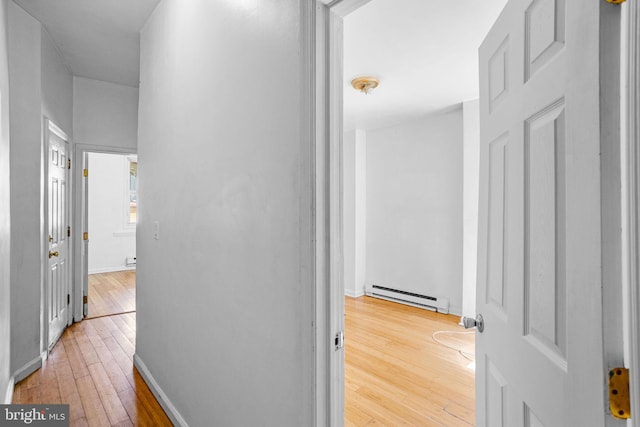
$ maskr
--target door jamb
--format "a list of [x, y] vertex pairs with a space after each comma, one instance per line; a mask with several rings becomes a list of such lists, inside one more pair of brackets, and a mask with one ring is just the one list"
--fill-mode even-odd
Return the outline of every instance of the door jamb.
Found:
[[73, 259], [73, 290], [72, 295], [73, 319], [76, 323], [84, 319], [84, 306], [83, 301], [85, 285], [88, 280], [87, 259], [86, 253], [88, 241], [83, 241], [83, 232], [87, 230], [87, 198], [85, 198], [83, 180], [84, 158], [87, 153], [97, 153], [131, 155], [137, 155], [137, 149], [105, 146], [86, 144], [75, 144], [73, 156], [73, 164], [78, 165], [74, 168], [72, 168], [73, 178], [72, 177], [74, 194], [73, 201], [73, 221], [72, 230], [76, 230], [72, 233]]
[[633, 425], [640, 426], [640, 422], [635, 420], [640, 414], [640, 245], [640, 154], [640, 57], [638, 40], [640, 36], [640, 6], [636, 0], [623, 4], [623, 39], [626, 43], [627, 50], [620, 53], [625, 63], [622, 67], [622, 119], [623, 145], [622, 149], [623, 177], [623, 214], [622, 229], [623, 243], [622, 247], [623, 263], [624, 301], [628, 301], [624, 318], [626, 330], [625, 337], [625, 357], [627, 366], [630, 370], [631, 411]]
[[342, 274], [343, 257], [342, 248], [343, 234], [342, 193], [343, 73], [343, 17], [372, 0], [335, 0], [316, 4], [312, 75], [315, 91], [312, 96], [315, 147], [312, 152], [314, 221], [313, 228], [315, 260], [314, 269], [315, 293], [314, 298], [315, 320], [315, 373], [314, 384], [315, 402], [314, 421], [317, 426], [328, 425], [339, 426], [344, 424], [344, 350], [334, 346], [334, 336], [344, 330], [344, 286]]
[[[52, 133], [56, 134], [66, 142], [67, 146], [67, 156], [70, 160], [72, 149], [72, 141], [65, 132], [46, 116], [43, 116], [41, 161], [42, 165], [41, 218], [41, 303], [40, 311], [41, 313], [41, 324], [40, 343], [41, 353], [44, 357], [48, 357], [50, 350], [49, 344], [50, 340], [49, 320], [49, 301], [47, 289], [48, 279], [48, 257], [44, 254], [48, 254], [49, 206], [49, 135]], [[69, 282], [69, 289], [72, 304], [68, 307], [67, 322], [68, 327], [72, 322], [73, 301], [74, 293], [73, 279], [70, 275]], [[68, 177], [67, 200], [67, 211], [70, 220], [73, 189], [73, 181], [70, 175]], [[68, 259], [70, 264], [68, 268], [70, 272], [74, 269], [74, 258], [73, 245], [69, 241], [69, 249]]]

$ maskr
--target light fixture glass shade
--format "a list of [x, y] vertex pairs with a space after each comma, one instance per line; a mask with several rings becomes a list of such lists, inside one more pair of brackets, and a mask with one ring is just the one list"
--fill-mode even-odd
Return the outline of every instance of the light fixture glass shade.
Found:
[[375, 77], [371, 76], [361, 76], [363, 77], [358, 77], [352, 80], [351, 84], [353, 88], [367, 94], [373, 89], [379, 86], [379, 79]]

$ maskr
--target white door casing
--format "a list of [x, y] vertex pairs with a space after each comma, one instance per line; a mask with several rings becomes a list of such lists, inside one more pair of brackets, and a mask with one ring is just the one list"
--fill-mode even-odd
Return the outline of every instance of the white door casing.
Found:
[[314, 196], [312, 202], [314, 215], [312, 229], [315, 264], [313, 268], [315, 322], [314, 365], [315, 425], [320, 426], [328, 425], [339, 426], [344, 424], [344, 348], [335, 344], [338, 336], [344, 329], [344, 286], [342, 274], [343, 269], [342, 194], [342, 167], [343, 105], [342, 101], [343, 79], [343, 17], [372, 0], [320, 0], [315, 6], [310, 22], [314, 33], [305, 35], [314, 43], [310, 60], [312, 67], [312, 82], [315, 92], [310, 94], [312, 123], [311, 127], [314, 143], [312, 161]]
[[485, 331], [476, 338], [476, 418], [478, 427], [555, 426], [601, 426], [607, 423], [604, 387], [606, 383], [603, 355], [601, 194], [601, 113], [600, 38], [607, 21], [602, 16], [618, 13], [615, 7], [602, 1], [544, 0], [510, 0], [480, 48], [481, 169], [479, 226], [477, 310], [484, 317]]
[[69, 184], [69, 172], [70, 164], [68, 154], [69, 150], [67, 138], [54, 124], [48, 121], [47, 134], [47, 160], [48, 170], [47, 189], [48, 259], [46, 281], [46, 293], [48, 332], [47, 345], [50, 350], [70, 322], [70, 298], [71, 288], [70, 251]]

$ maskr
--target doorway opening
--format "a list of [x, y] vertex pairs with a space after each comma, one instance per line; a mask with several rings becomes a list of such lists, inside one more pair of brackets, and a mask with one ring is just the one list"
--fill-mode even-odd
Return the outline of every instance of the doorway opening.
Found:
[[[435, 8], [418, 1], [372, 0], [344, 17], [342, 83], [344, 106], [341, 164], [343, 281], [345, 296], [345, 365], [344, 416], [346, 426], [370, 423], [423, 425], [436, 422], [445, 425], [473, 425], [475, 421], [475, 380], [474, 333], [459, 326], [460, 316], [475, 317], [475, 281], [477, 241], [479, 166], [479, 122], [477, 50], [506, 1], [483, 4], [480, 10], [454, 14], [453, 9]], [[379, 79], [379, 86], [365, 94], [352, 89], [350, 81], [369, 75]], [[456, 32], [456, 43], [442, 46], [433, 37], [448, 31]], [[427, 305], [439, 312], [415, 307]], [[392, 289], [378, 292], [372, 286]], [[464, 26], [466, 30], [457, 33], [456, 26]], [[430, 300], [418, 302], [418, 295]], [[467, 20], [474, 15], [473, 25]]]
[[[609, 425], [601, 394], [602, 358], [606, 352], [607, 363], [622, 363], [620, 334], [611, 334], [612, 324], [623, 321], [613, 305], [620, 304], [616, 264], [620, 257], [612, 254], [619, 248], [618, 202], [609, 200], [619, 196], [619, 146], [616, 142], [620, 118], [616, 114], [619, 84], [616, 78], [619, 64], [618, 35], [619, 9], [605, 3], [592, 7], [565, 8], [565, 1], [550, 2], [535, 0], [529, 2], [509, 2], [480, 49], [481, 113], [483, 124], [480, 235], [477, 306], [489, 327], [478, 339], [478, 391], [477, 418], [481, 424], [496, 425], [506, 412], [527, 423], [550, 423], [563, 413], [565, 422], [579, 412], [584, 424], [602, 416]], [[343, 82], [342, 45], [343, 18], [368, 0], [336, 0], [327, 4], [330, 12], [318, 21], [329, 25], [316, 27], [320, 35], [329, 34], [315, 46], [328, 47], [329, 67], [316, 69], [330, 74], [326, 82], [322, 73], [316, 81], [324, 95], [315, 103], [320, 111], [315, 117], [322, 123], [329, 123], [326, 136], [321, 128], [317, 134], [325, 144], [330, 157], [326, 162], [321, 158], [316, 165], [327, 166], [328, 176], [318, 173], [317, 186], [329, 186], [329, 204], [320, 204], [328, 218], [329, 249], [323, 254], [330, 265], [329, 326], [339, 331], [342, 324], [343, 304], [336, 301], [344, 289], [342, 279], [342, 251], [335, 251], [336, 241], [342, 243], [343, 226], [340, 207], [342, 177], [330, 174], [341, 166], [342, 134], [342, 102]], [[567, 229], [572, 232], [567, 240], [578, 249], [566, 251], [582, 255], [564, 258], [564, 245], [559, 256], [551, 250], [530, 251], [532, 244], [553, 234], [553, 230], [531, 227], [530, 218], [542, 223], [540, 212], [530, 209], [542, 205], [530, 202], [531, 195], [553, 194], [547, 190], [537, 193], [538, 185], [552, 182], [542, 170], [549, 164], [554, 165], [554, 155], [565, 160], [566, 141], [580, 146], [571, 146], [570, 154], [580, 156], [581, 162], [558, 163], [573, 168], [554, 182], [562, 196], [575, 196], [584, 190], [581, 201], [564, 200], [559, 204], [574, 207], [570, 213], [589, 226]], [[530, 291], [532, 270], [537, 274], [551, 264], [554, 256], [570, 260], [574, 266], [565, 270], [582, 274], [564, 281], [580, 290], [545, 294], [549, 301], [557, 297], [559, 302], [539, 304]], [[592, 305], [595, 321], [602, 329], [588, 332], [578, 340], [569, 340], [576, 349], [565, 353], [578, 355], [575, 360], [553, 358], [566, 349], [548, 351], [548, 342], [565, 344], [563, 337], [548, 339], [554, 332], [553, 322], [559, 323], [574, 317], [569, 311]], [[520, 341], [526, 357], [537, 351], [546, 365], [526, 373], [534, 378], [506, 378], [507, 367], [497, 365], [508, 360], [511, 365], [521, 364]], [[527, 388], [538, 384], [543, 372], [575, 391], [559, 397], [550, 393], [561, 387], [547, 387], [545, 391], [530, 392]], [[509, 317], [523, 322], [524, 326], [511, 322], [519, 344], [508, 343], [506, 330], [497, 326], [509, 322], [502, 309], [507, 305], [516, 310], [526, 310]], [[334, 387], [329, 394], [329, 411], [331, 419], [341, 418], [343, 390]], [[340, 370], [344, 354], [329, 354], [329, 379], [341, 385]], [[600, 128], [589, 129], [579, 121], [565, 120], [565, 107], [574, 114], [592, 115], [595, 119], [588, 122]], [[580, 381], [566, 381], [562, 375], [552, 375], [557, 371], [567, 372], [567, 363], [581, 371]], [[509, 285], [510, 294], [505, 294], [505, 265], [516, 270], [512, 277], [525, 278]], [[505, 201], [516, 202], [525, 199], [525, 209], [509, 208], [511, 222], [506, 229]], [[568, 311], [555, 320], [544, 312], [555, 305]], [[576, 37], [563, 36], [587, 33], [594, 35], [588, 48]], [[580, 191], [564, 191], [564, 175], [570, 175], [573, 183]], [[509, 381], [515, 390], [520, 387], [528, 393], [513, 393], [515, 398], [505, 397]], [[601, 64], [590, 68], [594, 73], [582, 74], [581, 64], [588, 61]], [[576, 90], [578, 77], [584, 80], [584, 87], [600, 87], [600, 91]], [[507, 116], [514, 121], [508, 129], [490, 127], [495, 123], [505, 125]], [[602, 204], [591, 210], [578, 208], [581, 203]], [[576, 336], [576, 325], [569, 322], [567, 336]], [[548, 84], [549, 80], [573, 83], [563, 87]], [[536, 291], [557, 285], [547, 279]], [[530, 149], [535, 139], [536, 149], [553, 147], [544, 153]], [[606, 275], [590, 271], [602, 264]], [[556, 125], [563, 130], [543, 133], [539, 129], [553, 129]], [[593, 380], [594, 387], [583, 387], [587, 377]], [[524, 394], [532, 396], [531, 402], [525, 402], [518, 397]], [[517, 93], [516, 101], [503, 101], [513, 93]], [[539, 324], [552, 325], [541, 334]], [[602, 223], [596, 217], [604, 205]], [[507, 246], [513, 263], [504, 257]], [[594, 180], [590, 176], [595, 171], [603, 171]], [[523, 259], [528, 277], [521, 274]], [[571, 295], [571, 305], [561, 298]], [[593, 216], [585, 218], [584, 211], [594, 212]], [[555, 333], [565, 334], [556, 324]], [[329, 104], [326, 117], [321, 109]], [[560, 215], [547, 205], [549, 213]], [[598, 245], [585, 245], [584, 239]], [[513, 105], [527, 107], [517, 111]], [[502, 352], [500, 357], [488, 351]], [[505, 424], [516, 425], [509, 418]], [[605, 322], [598, 318], [604, 312]], [[584, 283], [598, 282], [590, 287]]]
[[85, 318], [91, 318], [135, 312], [136, 256], [137, 188], [137, 156], [132, 154], [102, 153], [90, 152], [86, 154], [85, 201], [87, 218], [86, 259], [87, 268]]

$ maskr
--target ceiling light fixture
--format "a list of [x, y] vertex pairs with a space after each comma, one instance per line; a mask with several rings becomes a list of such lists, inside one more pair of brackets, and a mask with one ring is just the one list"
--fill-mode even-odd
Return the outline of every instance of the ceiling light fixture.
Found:
[[369, 76], [361, 76], [363, 77], [358, 77], [352, 80], [351, 84], [353, 88], [367, 94], [373, 89], [379, 86], [379, 79], [375, 77]]

